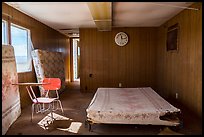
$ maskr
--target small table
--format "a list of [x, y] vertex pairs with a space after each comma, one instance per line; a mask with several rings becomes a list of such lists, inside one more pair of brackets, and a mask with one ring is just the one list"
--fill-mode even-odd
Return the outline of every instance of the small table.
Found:
[[[47, 85], [51, 83], [13, 83], [12, 85], [26, 86], [26, 88], [30, 97], [33, 98], [31, 97], [33, 94], [35, 98], [34, 92], [32, 88], [32, 86], [38, 86]], [[32, 93], [32, 94], [31, 96], [30, 90]], [[47, 95], [46, 94], [46, 96], [47, 96]]]
[[28, 86], [37, 86], [51, 84], [49, 83], [14, 83], [11, 85], [15, 85]]
[[[34, 105], [38, 102], [38, 99], [35, 94], [33, 90], [32, 86], [38, 86], [47, 85], [51, 83], [13, 83], [12, 85], [26, 86], [27, 91], [33, 103], [32, 108], [32, 115], [31, 120], [32, 122], [33, 113], [34, 109]], [[41, 108], [37, 110], [36, 113], [40, 113], [38, 112], [44, 113], [44, 112], [49, 110], [50, 109], [50, 105], [49, 108], [45, 109], [44, 103], [40, 103], [42, 104], [42, 108], [40, 107]], [[53, 118], [52, 111], [51, 112], [52, 121], [53, 123]], [[47, 97], [48, 95], [48, 91], [46, 95]]]

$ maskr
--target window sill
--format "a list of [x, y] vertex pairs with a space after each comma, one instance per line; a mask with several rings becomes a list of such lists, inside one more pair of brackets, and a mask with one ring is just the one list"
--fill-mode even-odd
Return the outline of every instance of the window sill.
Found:
[[27, 70], [29, 71], [17, 72], [18, 74], [25, 73], [29, 73], [33, 71], [31, 70]]

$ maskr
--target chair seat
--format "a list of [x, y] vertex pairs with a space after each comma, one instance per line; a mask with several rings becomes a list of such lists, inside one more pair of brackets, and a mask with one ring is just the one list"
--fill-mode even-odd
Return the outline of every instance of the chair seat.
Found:
[[[31, 120], [32, 122], [33, 114], [34, 112], [39, 113], [39, 112], [44, 113], [46, 111], [50, 111], [52, 119], [52, 123], [53, 121], [53, 116], [52, 112], [58, 109], [59, 107], [62, 111], [63, 114], [63, 110], [61, 102], [59, 99], [58, 89], [60, 89], [61, 84], [61, 80], [58, 78], [44, 78], [42, 82], [43, 83], [49, 83], [47, 84], [42, 84], [43, 87], [45, 92], [45, 97], [41, 97], [43, 96], [36, 98], [36, 97], [35, 93], [31, 86], [28, 88], [27, 86], [27, 90], [31, 99], [33, 103], [32, 106], [32, 111]], [[56, 95], [56, 97], [49, 97], [49, 94], [50, 90], [55, 91]], [[34, 106], [37, 105], [36, 107]]]
[[32, 102], [37, 103], [49, 103], [53, 102], [56, 98], [48, 98], [44, 97], [40, 97], [32, 100], [34, 101]]

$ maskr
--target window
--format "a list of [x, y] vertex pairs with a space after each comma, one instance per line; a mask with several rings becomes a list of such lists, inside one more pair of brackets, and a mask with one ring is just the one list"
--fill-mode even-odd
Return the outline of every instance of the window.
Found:
[[78, 50], [77, 53], [79, 57], [80, 55], [80, 47], [78, 45]]
[[3, 20], [2, 21], [2, 44], [7, 45], [8, 44], [8, 40], [7, 29], [7, 22]]
[[167, 39], [167, 51], [176, 50], [178, 50], [178, 23], [174, 25], [173, 25], [169, 27], [168, 26]]
[[16, 60], [17, 66], [17, 72], [25, 72], [30, 71], [32, 70], [31, 57], [31, 52], [30, 35], [30, 30], [27, 29], [16, 25], [15, 24], [11, 24], [11, 44], [14, 48], [14, 52]]

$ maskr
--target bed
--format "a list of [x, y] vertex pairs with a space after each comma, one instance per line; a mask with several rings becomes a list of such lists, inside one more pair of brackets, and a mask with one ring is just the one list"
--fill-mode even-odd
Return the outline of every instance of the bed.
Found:
[[87, 114], [86, 124], [89, 123], [89, 132], [91, 129], [91, 124], [99, 123], [112, 124], [131, 124], [154, 125], [161, 125], [174, 126], [178, 126], [180, 123], [178, 116], [181, 111], [169, 103], [158, 94], [150, 87], [142, 87], [140, 88], [98, 88], [94, 96], [86, 110]]

